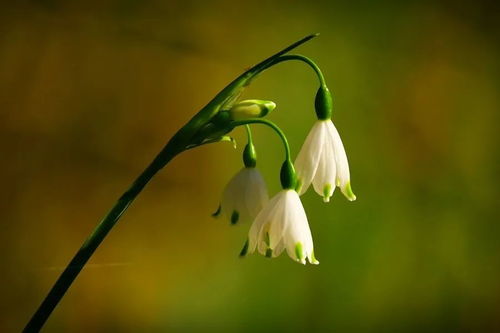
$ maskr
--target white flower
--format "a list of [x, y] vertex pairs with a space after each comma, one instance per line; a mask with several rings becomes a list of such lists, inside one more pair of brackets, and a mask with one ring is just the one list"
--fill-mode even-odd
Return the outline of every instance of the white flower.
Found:
[[221, 203], [218, 210], [212, 215], [216, 217], [221, 213], [234, 224], [240, 221], [252, 221], [257, 215], [264, 205], [268, 200], [268, 196], [266, 184], [259, 171], [253, 167], [244, 167], [229, 181], [224, 190]]
[[336, 185], [339, 187], [348, 200], [352, 201], [357, 198], [352, 191], [350, 184], [350, 177], [348, 161], [343, 145], [338, 132], [330, 119], [325, 120], [318, 120], [314, 125], [307, 137], [296, 159], [295, 164], [298, 180], [297, 192], [301, 195], [306, 192], [312, 181], [314, 189], [319, 195], [323, 196], [324, 201], [328, 202], [333, 194]]
[[271, 257], [279, 256], [285, 249], [290, 257], [295, 260], [304, 264], [306, 263], [306, 257], [311, 264], [319, 264], [314, 255], [312, 238], [306, 215], [298, 194], [295, 190], [287, 189], [281, 191], [269, 201], [255, 219], [249, 231], [248, 246], [248, 252], [253, 253], [257, 249], [259, 253]]

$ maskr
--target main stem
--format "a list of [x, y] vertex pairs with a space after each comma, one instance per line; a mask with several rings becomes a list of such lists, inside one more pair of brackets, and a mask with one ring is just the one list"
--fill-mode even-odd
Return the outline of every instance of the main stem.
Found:
[[38, 332], [43, 326], [54, 309], [60, 301], [72, 283], [100, 244], [132, 202], [156, 173], [172, 159], [178, 153], [167, 144], [148, 167], [143, 171], [130, 187], [117, 201], [113, 207], [97, 226], [86, 240], [62, 273], [25, 328], [22, 332]]

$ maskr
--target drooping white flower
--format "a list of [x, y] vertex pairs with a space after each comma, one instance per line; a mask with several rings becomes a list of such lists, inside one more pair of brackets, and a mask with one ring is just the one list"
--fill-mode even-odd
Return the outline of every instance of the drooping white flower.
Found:
[[346, 153], [338, 132], [334, 125], [330, 119], [318, 120], [314, 125], [307, 137], [295, 161], [295, 165], [298, 181], [297, 191], [301, 195], [306, 192], [311, 183], [318, 194], [322, 196], [324, 201], [328, 202], [333, 194], [335, 187], [337, 185], [348, 200], [352, 201], [357, 198], [351, 190], [349, 167]]
[[249, 222], [253, 220], [268, 200], [268, 194], [266, 184], [259, 171], [254, 167], [244, 167], [229, 181], [224, 190], [221, 203], [218, 210], [212, 216], [217, 217], [222, 213], [232, 224], [236, 224], [238, 221]]
[[289, 189], [284, 189], [272, 198], [265, 206], [255, 219], [249, 232], [247, 252], [252, 253], [256, 250], [260, 253], [269, 257], [274, 257], [278, 256], [285, 250], [291, 258], [303, 264], [306, 264], [306, 259], [313, 264], [319, 264], [314, 255], [312, 236], [309, 227], [308, 220], [298, 194], [295, 190]]

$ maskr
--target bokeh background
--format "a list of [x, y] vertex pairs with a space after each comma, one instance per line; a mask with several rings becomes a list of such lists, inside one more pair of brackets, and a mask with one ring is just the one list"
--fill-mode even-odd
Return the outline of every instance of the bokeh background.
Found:
[[[226, 182], [241, 166], [242, 131], [234, 133], [240, 144], [236, 151], [226, 142], [183, 153], [154, 178], [92, 258], [47, 323], [46, 332], [164, 331], [169, 332], [499, 332], [500, 328], [499, 125], [500, 121], [499, 12], [495, 1], [447, 2], [413, 1], [368, 1], [341, 3], [334, 1], [69, 1], [49, 0], [0, 2], [0, 224], [0, 332], [20, 331], [62, 270], [101, 217], [181, 125], [246, 68], [311, 32], [322, 34], [296, 51], [315, 59], [325, 74], [335, 98], [334, 120], [342, 136], [350, 159], [353, 187], [359, 199], [351, 204], [337, 192], [329, 205], [311, 191], [303, 197], [321, 265], [303, 267], [285, 256], [272, 260], [256, 255], [243, 259], [237, 257], [250, 225], [231, 226], [225, 221], [210, 218]], [[285, 63], [264, 73], [246, 92], [244, 97], [274, 100], [278, 107], [271, 117], [286, 131], [295, 156], [314, 121], [313, 99], [318, 84], [312, 70], [298, 63]], [[278, 172], [283, 156], [279, 140], [267, 128], [254, 128], [260, 167], [273, 194], [279, 189]]]

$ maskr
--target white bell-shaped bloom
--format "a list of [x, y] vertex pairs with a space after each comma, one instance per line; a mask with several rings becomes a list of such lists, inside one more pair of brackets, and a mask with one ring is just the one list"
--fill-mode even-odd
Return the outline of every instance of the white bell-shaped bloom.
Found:
[[268, 200], [268, 194], [266, 184], [259, 171], [253, 167], [244, 167], [229, 181], [224, 190], [221, 203], [218, 210], [213, 215], [215, 218], [221, 214], [229, 220], [232, 224], [236, 224], [238, 221], [249, 222], [253, 220]]
[[346, 153], [338, 132], [331, 120], [318, 120], [314, 125], [307, 137], [300, 151], [294, 164], [296, 169], [298, 182], [297, 192], [301, 195], [307, 191], [312, 182], [315, 191], [322, 196], [324, 201], [328, 202], [333, 194], [336, 185], [339, 187], [348, 200], [352, 201], [357, 198], [351, 190], [349, 167]]
[[301, 263], [306, 264], [306, 259], [313, 264], [319, 264], [314, 255], [312, 238], [306, 214], [303, 207], [298, 194], [295, 190], [288, 189], [281, 191], [269, 201], [255, 219], [249, 231], [248, 244], [248, 252], [253, 253], [257, 249], [259, 253], [271, 257], [279, 256], [285, 249], [291, 258]]

